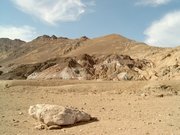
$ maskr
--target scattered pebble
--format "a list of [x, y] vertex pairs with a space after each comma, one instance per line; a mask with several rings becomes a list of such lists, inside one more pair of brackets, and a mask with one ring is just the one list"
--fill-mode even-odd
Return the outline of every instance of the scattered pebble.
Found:
[[23, 113], [24, 112], [19, 112], [19, 115], [22, 115]]
[[15, 123], [19, 123], [19, 120], [17, 120], [13, 119], [14, 124]]
[[144, 92], [143, 94], [142, 92], [141, 97], [143, 97], [147, 96]]
[[164, 94], [159, 94], [161, 95], [156, 95], [156, 97], [164, 97]]

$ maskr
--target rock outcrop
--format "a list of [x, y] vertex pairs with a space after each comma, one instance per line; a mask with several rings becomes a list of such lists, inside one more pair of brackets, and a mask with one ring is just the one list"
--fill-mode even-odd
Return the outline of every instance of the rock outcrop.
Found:
[[87, 54], [83, 54], [74, 58], [72, 57], [65, 58], [63, 62], [62, 60], [61, 63], [57, 63], [57, 64], [38, 73], [37, 72], [30, 75], [29, 75], [27, 79], [72, 79], [83, 80], [98, 80], [96, 79], [105, 80], [120, 80], [148, 80], [145, 75], [140, 73], [140, 71], [146, 71], [147, 67], [153, 70], [153, 65], [152, 67], [150, 63], [154, 64], [151, 62], [146, 60], [132, 59], [130, 56], [126, 55], [120, 55], [114, 54], [110, 55], [92, 56], [91, 56]]
[[134, 59], [127, 55], [109, 54], [111, 55], [93, 55], [84, 54], [74, 57], [67, 57], [56, 59], [51, 59], [47, 61], [41, 63], [29, 64], [17, 65], [19, 66], [12, 65], [12, 66], [11, 70], [7, 73], [3, 74], [5, 75], [9, 74], [9, 78], [18, 79], [66, 79], [87, 80], [109, 80], [118, 81], [127, 80], [125, 81], [132, 80], [148, 80], [154, 77], [156, 73], [156, 71], [154, 71], [154, 63], [149, 60], [143, 59], [142, 60], [138, 59]]

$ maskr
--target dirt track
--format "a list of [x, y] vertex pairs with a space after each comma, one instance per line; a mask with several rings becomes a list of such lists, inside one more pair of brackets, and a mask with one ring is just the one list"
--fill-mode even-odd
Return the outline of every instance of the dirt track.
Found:
[[[146, 81], [142, 82], [129, 82], [111, 82], [79, 81], [45, 80], [36, 80], [30, 81], [0, 81], [0, 134], [11, 135], [11, 134], [26, 135], [54, 135], [58, 134], [69, 135], [101, 135], [99, 134], [115, 135], [176, 135], [180, 134], [180, 85], [178, 81], [156, 82], [150, 82]], [[66, 126], [59, 130], [43, 130], [39, 131], [34, 129], [34, 126], [40, 124], [26, 113], [29, 107], [30, 106], [38, 103], [55, 104], [65, 106], [72, 106], [89, 113], [93, 116], [97, 117], [98, 121], [78, 123], [72, 126]], [[157, 89], [155, 91], [151, 92], [143, 88], [146, 86], [150, 86], [155, 84], [160, 84], [172, 86], [173, 90], [169, 89], [165, 90]]]

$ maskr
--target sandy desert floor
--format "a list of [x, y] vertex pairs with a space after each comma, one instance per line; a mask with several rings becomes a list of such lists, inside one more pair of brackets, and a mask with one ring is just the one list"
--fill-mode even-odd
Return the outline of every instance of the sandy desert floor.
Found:
[[[101, 82], [96, 81], [50, 80], [12, 80], [10, 81], [0, 81], [0, 134], [3, 135], [180, 135], [180, 85], [179, 81], [138, 81], [106, 82], [108, 81]], [[71, 106], [85, 111], [93, 116], [98, 118], [98, 121], [94, 121], [78, 123], [72, 126], [65, 126], [58, 130], [35, 130], [34, 127], [40, 123], [29, 116], [28, 111], [30, 105], [34, 105], [39, 103], [43, 103], [60, 105], [65, 106]], [[171, 86], [171, 88], [169, 89], [157, 87], [159, 85]], [[156, 86], [156, 88], [146, 88], [150, 86]]]

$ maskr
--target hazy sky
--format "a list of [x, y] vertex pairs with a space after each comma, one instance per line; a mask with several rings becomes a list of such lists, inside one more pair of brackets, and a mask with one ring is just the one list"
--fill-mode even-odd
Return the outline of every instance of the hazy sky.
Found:
[[160, 46], [171, 46], [171, 47], [180, 45], [180, 0], [0, 0], [0, 37], [7, 37], [13, 39], [18, 38], [26, 41], [30, 41], [38, 36], [46, 34], [47, 35], [55, 35], [58, 37], [78, 38], [82, 36], [86, 36], [90, 38], [93, 38], [110, 34], [115, 33], [140, 42], [144, 42], [149, 45]]

